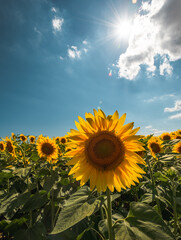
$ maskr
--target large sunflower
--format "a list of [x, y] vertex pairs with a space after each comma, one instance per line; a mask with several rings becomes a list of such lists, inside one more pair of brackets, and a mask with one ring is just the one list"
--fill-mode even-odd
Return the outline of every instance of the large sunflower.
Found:
[[46, 161], [52, 162], [52, 159], [57, 159], [58, 157], [58, 146], [56, 144], [55, 140], [48, 137], [42, 137], [38, 139], [37, 146], [38, 154], [40, 157], [44, 157], [48, 160]]
[[138, 178], [142, 177], [140, 173], [146, 173], [137, 164], [145, 164], [144, 160], [135, 152], [144, 150], [141, 142], [137, 141], [141, 136], [135, 136], [139, 128], [132, 130], [134, 123], [130, 123], [123, 126], [126, 117], [125, 113], [120, 119], [117, 111], [112, 115], [106, 116], [103, 111], [99, 109], [98, 111], [94, 110], [94, 116], [90, 113], [85, 113], [86, 121], [82, 118], [78, 116], [79, 122], [75, 122], [75, 123], [79, 131], [71, 129], [71, 131], [68, 135], [69, 142], [67, 142], [67, 147], [72, 148], [64, 155], [73, 158], [66, 164], [74, 166], [69, 173], [69, 175], [74, 174], [74, 178], [80, 181], [81, 186], [85, 184], [90, 178], [90, 187], [92, 191], [96, 186], [98, 192], [105, 191], [107, 187], [113, 192], [115, 187], [117, 191], [121, 191], [121, 188], [126, 188], [136, 184], [133, 182], [139, 182]]
[[157, 159], [156, 155], [157, 153], [161, 153], [163, 151], [162, 140], [157, 137], [151, 137], [148, 142], [148, 148], [150, 151], [152, 156]]

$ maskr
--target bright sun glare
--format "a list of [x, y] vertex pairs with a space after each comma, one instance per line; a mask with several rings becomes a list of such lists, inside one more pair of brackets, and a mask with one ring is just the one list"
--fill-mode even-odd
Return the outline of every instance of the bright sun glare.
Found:
[[114, 37], [118, 39], [119, 40], [124, 39], [128, 39], [129, 36], [131, 31], [131, 27], [132, 27], [130, 22], [128, 21], [130, 20], [120, 20], [118, 23], [114, 24], [113, 29], [113, 33]]

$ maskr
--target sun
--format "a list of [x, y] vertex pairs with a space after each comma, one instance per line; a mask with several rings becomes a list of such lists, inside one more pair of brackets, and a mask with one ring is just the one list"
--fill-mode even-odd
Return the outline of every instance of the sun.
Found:
[[128, 39], [131, 32], [132, 27], [131, 22], [127, 19], [120, 19], [119, 21], [114, 24], [113, 25], [113, 34], [115, 38], [119, 40], [124, 39]]

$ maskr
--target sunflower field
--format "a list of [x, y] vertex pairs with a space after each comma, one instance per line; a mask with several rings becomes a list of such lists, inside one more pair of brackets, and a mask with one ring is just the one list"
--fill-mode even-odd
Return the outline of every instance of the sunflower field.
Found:
[[159, 136], [149, 135], [150, 136], [136, 135], [140, 128], [135, 128], [133, 123], [124, 124], [126, 114], [120, 117], [117, 111], [112, 115], [106, 116], [103, 111], [99, 110], [93, 114], [87, 112], [84, 119], [78, 116], [79, 122], [75, 122], [77, 130], [71, 129], [66, 136], [51, 138], [43, 135], [37, 136], [18, 134], [0, 138], [0, 240], [85, 240], [181, 240], [181, 130], [169, 133], [164, 133]]

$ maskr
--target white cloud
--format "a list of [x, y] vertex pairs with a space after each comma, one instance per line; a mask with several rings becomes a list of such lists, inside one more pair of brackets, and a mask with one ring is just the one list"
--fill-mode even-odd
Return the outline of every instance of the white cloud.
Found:
[[180, 111], [181, 109], [181, 100], [177, 100], [175, 103], [175, 106], [172, 108], [166, 108], [165, 107], [164, 112], [173, 112]]
[[149, 125], [144, 128], [148, 129], [153, 128], [151, 127], [153, 126]]
[[82, 43], [85, 45], [89, 44], [88, 43], [85, 39]]
[[68, 48], [68, 56], [73, 59], [78, 58], [80, 58], [81, 54], [81, 53], [77, 48], [76, 46], [70, 46], [72, 47]]
[[164, 57], [164, 61], [163, 62], [160, 66], [159, 68], [160, 70], [160, 75], [164, 75], [166, 73], [169, 75], [171, 75], [173, 70], [173, 68], [170, 64], [168, 58]]
[[173, 94], [164, 94], [166, 95], [159, 96], [155, 96], [152, 98], [145, 100], [143, 101], [145, 102], [149, 102], [147, 103], [158, 101], [163, 101], [169, 98], [172, 98], [176, 96]]
[[173, 115], [168, 118], [170, 119], [181, 119], [181, 113], [180, 113]]
[[164, 132], [167, 132], [164, 130], [160, 130], [152, 127], [152, 125], [147, 125], [149, 126], [144, 126], [146, 127], [142, 128], [142, 133], [140, 133], [145, 135], [154, 134], [156, 136], [160, 135]]
[[164, 62], [160, 66], [160, 74], [172, 74], [172, 68], [169, 61], [175, 61], [181, 58], [181, 27], [180, 29], [181, 16], [180, 12], [181, 6], [181, 1], [177, 0], [153, 0], [149, 2], [143, 2], [139, 12], [135, 17], [133, 22], [131, 34], [129, 40], [129, 45], [125, 53], [121, 54], [118, 61], [117, 65], [119, 69], [119, 77], [123, 77], [127, 79], [132, 80], [137, 76], [141, 68], [141, 64], [147, 65], [147, 71], [154, 72], [156, 68], [154, 61], [154, 57], [158, 55], [164, 58]]
[[51, 10], [53, 12], [57, 12], [56, 8], [52, 7]]
[[83, 50], [86, 54], [88, 51], [88, 49], [84, 48], [83, 49]]
[[54, 31], [54, 33], [58, 31], [61, 31], [64, 20], [63, 18], [56, 18], [56, 17], [52, 20], [52, 24]]
[[61, 60], [63, 60], [65, 59], [61, 56], [59, 56], [60, 61]]
[[73, 46], [69, 47], [68, 45], [68, 48], [67, 53], [68, 51], [68, 56], [73, 59], [80, 59], [82, 55], [87, 53], [88, 52], [88, 48], [90, 47], [85, 47], [86, 44], [87, 46], [88, 42], [84, 40], [82, 43], [83, 43], [83, 47], [82, 45], [78, 50], [78, 47], [77, 46]]

